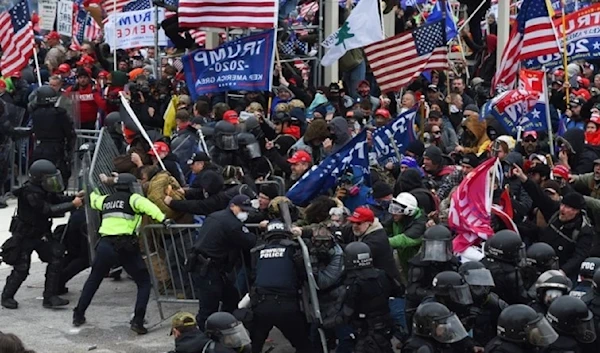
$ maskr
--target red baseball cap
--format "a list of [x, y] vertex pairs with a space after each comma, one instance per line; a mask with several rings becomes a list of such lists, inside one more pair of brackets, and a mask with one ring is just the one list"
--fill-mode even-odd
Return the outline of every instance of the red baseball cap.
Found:
[[234, 110], [227, 110], [223, 115], [223, 120], [235, 125], [239, 124], [239, 118], [238, 113]]
[[375, 116], [379, 116], [377, 115], [384, 117], [386, 119], [390, 119], [391, 116], [388, 110], [386, 109], [377, 109], [375, 113]]
[[[164, 142], [158, 141], [160, 142], [155, 142], [153, 145], [156, 152], [160, 154], [162, 153], [166, 153], [170, 152], [170, 149], [168, 145]], [[148, 152], [148, 155], [155, 156], [154, 150], [152, 149], [151, 148]]]
[[79, 61], [78, 60], [77, 65], [91, 64], [95, 63], [95, 59], [91, 56], [89, 55], [83, 55]]
[[58, 71], [61, 73], [67, 73], [71, 71], [71, 68], [69, 64], [63, 63], [58, 66]]
[[2, 88], [6, 88], [7, 86], [5, 81], [4, 80], [0, 80], [0, 87]]
[[525, 131], [523, 134], [523, 139], [527, 138], [525, 137], [530, 137], [530, 136], [537, 140], [538, 138], [537, 132], [535, 131]]
[[369, 208], [365, 206], [361, 206], [356, 208], [353, 213], [352, 216], [348, 217], [348, 221], [352, 223], [374, 222], [374, 215], [373, 211]]
[[586, 88], [588, 88], [590, 85], [590, 80], [586, 78], [579, 76], [577, 77], [577, 81], [581, 87]]
[[302, 162], [312, 163], [312, 159], [310, 155], [307, 151], [302, 150], [298, 150], [287, 161], [292, 164], [296, 164]]
[[58, 32], [56, 31], [52, 31], [48, 33], [45, 38], [48, 40], [49, 39], [53, 39], [60, 40], [60, 36]]
[[563, 179], [568, 180], [569, 178], [569, 170], [566, 166], [562, 165], [556, 165], [552, 170], [553, 175], [560, 177]]
[[594, 113], [593, 112], [590, 118], [590, 122], [592, 122], [598, 125], [600, 125], [600, 114]]

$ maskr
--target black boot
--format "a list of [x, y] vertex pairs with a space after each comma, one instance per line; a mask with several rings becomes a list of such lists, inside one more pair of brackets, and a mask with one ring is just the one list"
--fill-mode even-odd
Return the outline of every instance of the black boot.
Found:
[[130, 325], [131, 330], [139, 334], [140, 335], [147, 334], [148, 330], [144, 327], [144, 321], [143, 317], [139, 320], [137, 316], [130, 321], [131, 327]]
[[77, 311], [77, 308], [75, 308], [73, 315], [73, 326], [78, 327], [79, 327], [86, 323], [86, 319], [85, 316]]
[[46, 308], [52, 308], [69, 305], [69, 301], [65, 299], [61, 298], [57, 296], [51, 296], [53, 297], [45, 298], [43, 300], [43, 307]]
[[7, 309], [17, 309], [18, 307], [18, 302], [13, 298], [8, 298], [2, 297], [1, 302], [2, 307], [6, 308]]

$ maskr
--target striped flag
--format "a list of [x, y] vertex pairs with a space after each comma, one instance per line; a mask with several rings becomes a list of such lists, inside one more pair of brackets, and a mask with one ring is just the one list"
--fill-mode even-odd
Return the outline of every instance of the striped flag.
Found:
[[516, 82], [516, 77], [520, 60], [524, 60], [542, 55], [547, 55], [556, 53], [560, 51], [551, 17], [549, 15], [547, 4], [545, 0], [524, 0], [522, 4], [516, 19], [516, 24], [512, 30], [503, 52], [501, 62], [492, 81], [492, 90], [500, 89], [503, 90], [513, 89]]
[[75, 21], [73, 27], [72, 43], [70, 49], [78, 51], [83, 41], [87, 40], [90, 41], [94, 40], [101, 33], [101, 29], [99, 25], [92, 18], [90, 14], [86, 11], [80, 8], [77, 12], [75, 17]]
[[[114, 13], [118, 13], [123, 12], [123, 9], [125, 5], [126, 5], [133, 0], [103, 0], [102, 3], [102, 7], [106, 13], [107, 17], [113, 14]], [[116, 12], [115, 9], [115, 5], [116, 7]]]
[[426, 70], [444, 70], [448, 69], [447, 50], [444, 37], [442, 20], [419, 27], [412, 31], [403, 33], [368, 46], [364, 48], [368, 61], [382, 92], [387, 92], [397, 90], [409, 84]]
[[277, 0], [180, 0], [178, 13], [179, 19], [179, 25], [184, 28], [212, 27], [217, 28], [235, 27], [240, 28], [262, 28], [266, 29], [275, 27], [277, 20]]
[[3, 51], [0, 61], [0, 70], [4, 76], [9, 75], [13, 72], [22, 70], [26, 66], [33, 53], [34, 35], [28, 4], [26, 0], [20, 0], [11, 8], [0, 15], [0, 45]]

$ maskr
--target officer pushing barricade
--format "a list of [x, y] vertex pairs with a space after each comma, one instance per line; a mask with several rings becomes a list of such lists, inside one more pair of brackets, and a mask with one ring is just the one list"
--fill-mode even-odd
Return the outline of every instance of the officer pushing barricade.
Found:
[[23, 282], [28, 276], [31, 263], [31, 254], [35, 249], [41, 260], [48, 263], [45, 281], [43, 307], [50, 308], [68, 305], [70, 301], [57, 297], [61, 273], [61, 259], [64, 254], [64, 249], [58, 240], [52, 238], [51, 226], [53, 217], [58, 217], [83, 205], [83, 196], [81, 192], [76, 196], [63, 196], [64, 187], [62, 174], [52, 162], [42, 159], [33, 163], [29, 170], [29, 180], [25, 185], [13, 192], [18, 199], [17, 209], [9, 228], [12, 235], [2, 246], [2, 260], [12, 266], [13, 270], [8, 277], [2, 294], [1, 301], [2, 306], [8, 309], [17, 309], [19, 303], [13, 298]]
[[144, 325], [144, 321], [151, 288], [150, 277], [144, 261], [141, 255], [138, 240], [136, 233], [144, 213], [157, 221], [169, 226], [170, 222], [155, 204], [141, 195], [133, 193], [137, 179], [132, 174], [122, 173], [116, 178], [114, 186], [117, 192], [111, 195], [99, 195], [95, 190], [90, 196], [90, 203], [92, 208], [101, 212], [102, 220], [98, 231], [101, 237], [96, 247], [96, 255], [90, 275], [85, 283], [78, 304], [73, 313], [73, 325], [77, 327], [86, 323], [85, 313], [101, 283], [104, 277], [116, 263], [120, 263], [135, 282], [138, 288], [137, 298], [135, 306], [134, 316], [130, 323], [131, 329], [139, 334], [144, 334], [148, 332]]

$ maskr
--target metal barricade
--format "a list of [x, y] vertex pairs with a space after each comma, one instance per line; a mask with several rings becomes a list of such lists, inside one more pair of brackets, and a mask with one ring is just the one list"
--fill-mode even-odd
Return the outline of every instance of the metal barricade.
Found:
[[32, 149], [33, 149], [34, 141], [32, 137], [28, 135], [31, 131], [31, 128], [25, 127], [18, 127], [14, 129], [17, 134], [21, 136], [10, 144], [10, 148], [9, 165], [10, 171], [9, 175], [10, 179], [10, 188], [9, 192], [12, 192], [16, 188], [21, 187], [28, 179], [28, 173]]
[[87, 153], [87, 151], [81, 151], [80, 148], [86, 144], [94, 146], [98, 144], [100, 133], [101, 135], [101, 130], [76, 130], [76, 139], [75, 150], [73, 158], [72, 169], [72, 178], [69, 183], [68, 191], [73, 192], [77, 192], [83, 189], [83, 183], [81, 179], [82, 175], [82, 161], [83, 155]]

